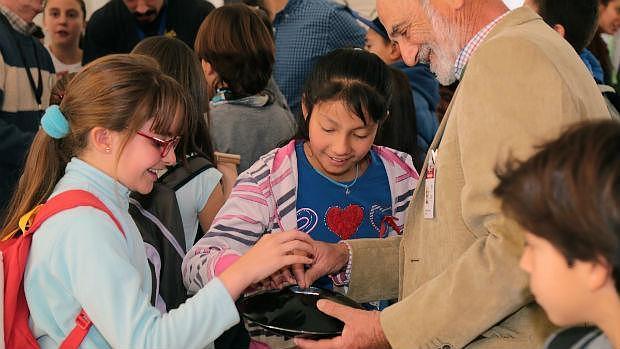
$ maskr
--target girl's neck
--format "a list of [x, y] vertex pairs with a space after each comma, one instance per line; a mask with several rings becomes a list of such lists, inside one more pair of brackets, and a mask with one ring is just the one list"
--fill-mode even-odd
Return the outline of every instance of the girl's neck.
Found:
[[77, 44], [73, 45], [68, 45], [50, 44], [50, 50], [57, 59], [64, 64], [73, 64], [80, 63], [82, 60], [83, 52]]

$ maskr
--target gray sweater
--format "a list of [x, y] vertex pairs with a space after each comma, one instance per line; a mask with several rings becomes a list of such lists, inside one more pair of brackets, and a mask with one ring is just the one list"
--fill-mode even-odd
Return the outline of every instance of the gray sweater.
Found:
[[211, 122], [211, 132], [215, 150], [221, 152], [237, 154], [241, 156], [241, 161], [238, 167], [238, 173], [243, 172], [255, 162], [259, 157], [292, 138], [295, 132], [295, 123], [291, 112], [275, 98], [276, 92], [266, 89], [262, 94], [241, 99], [212, 102], [209, 114]]
[[547, 349], [613, 349], [611, 344], [606, 336], [598, 328], [592, 327], [579, 327], [577, 326], [561, 330], [549, 338], [544, 348]]

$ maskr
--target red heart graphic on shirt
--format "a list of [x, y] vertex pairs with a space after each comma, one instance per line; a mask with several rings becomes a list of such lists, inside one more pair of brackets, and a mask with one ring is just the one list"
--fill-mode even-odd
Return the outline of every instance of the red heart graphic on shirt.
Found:
[[346, 240], [355, 234], [363, 219], [363, 208], [358, 205], [352, 204], [343, 209], [337, 206], [329, 208], [326, 214], [326, 223], [329, 229], [341, 238], [341, 239]]

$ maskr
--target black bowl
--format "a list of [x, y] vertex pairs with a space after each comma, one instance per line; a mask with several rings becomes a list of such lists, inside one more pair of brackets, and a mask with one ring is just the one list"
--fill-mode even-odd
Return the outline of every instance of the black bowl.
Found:
[[240, 313], [243, 317], [276, 334], [289, 337], [299, 337], [315, 339], [330, 338], [341, 335], [344, 324], [339, 320], [323, 313], [317, 309], [316, 304], [319, 299], [325, 299], [358, 309], [363, 309], [358, 303], [339, 293], [329, 290], [312, 287], [304, 290], [296, 285], [279, 290], [261, 292], [241, 299], [236, 303]]

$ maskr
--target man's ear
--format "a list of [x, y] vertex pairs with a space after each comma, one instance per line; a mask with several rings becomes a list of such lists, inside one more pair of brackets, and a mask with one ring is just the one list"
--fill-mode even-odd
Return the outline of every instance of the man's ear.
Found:
[[565, 38], [565, 33], [566, 35], [565, 28], [560, 24], [556, 24], [552, 26], [553, 29], [564, 38]]
[[444, 14], [453, 12], [461, 10], [465, 5], [465, 0], [427, 0], [432, 2], [431, 6], [435, 8], [439, 12]]
[[465, 0], [446, 0], [446, 1], [451, 8], [455, 10], [457, 10], [461, 9], [464, 5]]

